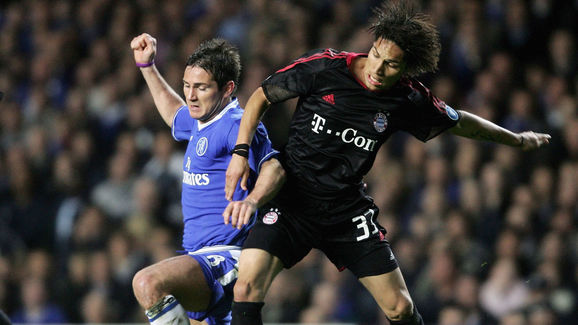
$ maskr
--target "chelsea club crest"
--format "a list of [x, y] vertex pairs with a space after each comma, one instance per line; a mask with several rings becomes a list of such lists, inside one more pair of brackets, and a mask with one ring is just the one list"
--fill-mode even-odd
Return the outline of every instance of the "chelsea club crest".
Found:
[[374, 117], [373, 121], [373, 125], [376, 131], [380, 133], [384, 132], [386, 130], [388, 123], [387, 118], [385, 114], [381, 112], [378, 112]]
[[206, 137], [203, 137], [199, 139], [196, 145], [196, 154], [199, 156], [203, 156], [205, 153], [207, 149], [208, 145], [208, 141]]

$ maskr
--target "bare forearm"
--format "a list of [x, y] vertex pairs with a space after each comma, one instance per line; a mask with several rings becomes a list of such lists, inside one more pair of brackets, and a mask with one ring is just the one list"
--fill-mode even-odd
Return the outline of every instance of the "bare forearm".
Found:
[[241, 122], [237, 139], [237, 144], [250, 144], [254, 135], [256, 129], [262, 117], [269, 106], [269, 104], [261, 87], [259, 87], [251, 96], [246, 104]]
[[251, 201], [258, 207], [260, 207], [275, 196], [282, 186], [285, 180], [285, 172], [280, 163], [277, 159], [271, 159], [263, 163], [254, 188], [246, 199]]
[[141, 71], [154, 100], [155, 105], [161, 116], [165, 122], [169, 127], [172, 127], [173, 118], [178, 108], [186, 104], [184, 101], [168, 84], [157, 69], [155, 65], [150, 66], [152, 67], [141, 68]]
[[450, 130], [453, 134], [477, 140], [489, 141], [512, 146], [522, 146], [522, 139], [520, 135], [512, 132], [489, 121], [470, 113], [464, 111], [460, 111], [461, 115], [461, 118], [458, 124]]
[[263, 163], [254, 188], [243, 201], [230, 201], [223, 213], [224, 221], [225, 224], [230, 224], [238, 229], [248, 224], [257, 209], [274, 197], [280, 189], [285, 180], [285, 173], [281, 165], [278, 160], [273, 158]]

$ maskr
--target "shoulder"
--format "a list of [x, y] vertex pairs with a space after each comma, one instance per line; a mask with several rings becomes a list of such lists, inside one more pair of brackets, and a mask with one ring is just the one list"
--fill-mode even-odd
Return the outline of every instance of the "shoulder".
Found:
[[403, 77], [399, 82], [396, 90], [403, 94], [407, 94], [408, 99], [413, 102], [418, 102], [431, 95], [430, 90], [422, 83], [416, 79], [412, 78], [407, 78]]
[[210, 123], [218, 124], [221, 131], [223, 131], [225, 127], [236, 124], [240, 123], [244, 110], [240, 105], [237, 98], [233, 97], [231, 101], [223, 108], [221, 112], [218, 113]]
[[322, 49], [315, 49], [305, 53], [295, 61], [310, 60], [316, 60], [316, 59], [328, 61], [337, 60], [346, 58], [350, 54], [349, 52], [341, 51], [331, 48], [326, 48]]
[[[227, 129], [232, 131], [231, 133], [236, 136], [240, 127], [241, 122], [244, 111], [243, 107], [237, 106], [229, 111], [226, 118], [227, 122]], [[266, 129], [262, 121], [259, 121], [256, 131], [255, 135], [262, 133], [267, 134]], [[223, 124], [223, 128], [225, 127]]]
[[220, 118], [216, 127], [215, 132], [228, 139], [232, 137], [236, 138], [240, 126], [243, 113], [243, 109], [238, 106], [230, 109]]
[[402, 93], [407, 94], [407, 99], [417, 106], [419, 107], [423, 106], [427, 106], [434, 105], [438, 110], [443, 111], [446, 105], [444, 101], [434, 95], [429, 88], [422, 83], [416, 79], [412, 78], [404, 78], [400, 80], [399, 86]]
[[427, 90], [429, 91], [429, 89], [425, 86], [418, 80], [414, 78], [407, 77], [403, 77], [399, 80], [398, 87], [398, 88], [410, 90], [423, 92]]
[[347, 64], [347, 59], [352, 53], [340, 51], [330, 48], [318, 49], [307, 52], [295, 60], [287, 66], [277, 71], [278, 72], [283, 72], [296, 67], [305, 68], [314, 71], [319, 71], [340, 66]]
[[223, 122], [232, 126], [235, 125], [239, 125], [241, 121], [243, 114], [244, 110], [239, 106], [231, 109], [226, 114], [223, 119]]

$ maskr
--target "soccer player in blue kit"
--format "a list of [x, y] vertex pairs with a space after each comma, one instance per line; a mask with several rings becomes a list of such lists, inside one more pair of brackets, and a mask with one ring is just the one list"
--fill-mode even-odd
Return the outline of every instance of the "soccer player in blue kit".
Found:
[[[234, 325], [262, 325], [261, 311], [266, 293], [276, 275], [284, 268], [290, 268], [306, 256], [313, 247], [321, 250], [339, 270], [349, 269], [371, 294], [392, 325], [424, 325], [423, 320], [413, 303], [394, 254], [385, 238], [385, 229], [376, 221], [380, 210], [364, 192], [363, 177], [371, 168], [381, 145], [396, 131], [407, 132], [424, 142], [447, 130], [454, 134], [478, 140], [485, 140], [529, 150], [538, 148], [549, 143], [550, 135], [530, 131], [514, 133], [466, 111], [456, 110], [437, 97], [415, 78], [418, 74], [436, 71], [440, 50], [439, 36], [434, 25], [422, 14], [417, 13], [406, 1], [385, 1], [377, 11], [371, 29], [375, 40], [367, 53], [354, 53], [325, 49], [311, 51], [271, 75], [252, 95], [245, 108], [237, 144], [251, 144], [260, 119], [270, 105], [292, 98], [299, 98], [290, 126], [288, 142], [280, 158], [288, 178], [277, 196], [261, 209], [256, 223], [243, 246], [232, 309]], [[243, 183], [251, 163], [239, 155], [234, 155], [227, 171], [226, 195], [231, 195], [239, 180]]]
[[[218, 324], [229, 324], [231, 319], [230, 311], [241, 246], [253, 222], [256, 209], [273, 196], [284, 180], [284, 171], [276, 158], [277, 152], [272, 147], [264, 127], [260, 125], [251, 146], [235, 146], [240, 121], [243, 111], [233, 94], [240, 76], [240, 58], [237, 49], [224, 40], [214, 39], [203, 42], [187, 60], [183, 78], [183, 90], [186, 102], [168, 85], [155, 66], [156, 40], [145, 32], [130, 41], [135, 60], [148, 86], [161, 117], [172, 129], [172, 136], [179, 141], [189, 141], [183, 162], [182, 205], [184, 224], [183, 247], [188, 254], [169, 258], [140, 270], [133, 279], [134, 294], [152, 324], [187, 324], [191, 323]], [[231, 201], [227, 201], [224, 194], [225, 172], [233, 153], [248, 158], [252, 170], [247, 186], [237, 187]]]

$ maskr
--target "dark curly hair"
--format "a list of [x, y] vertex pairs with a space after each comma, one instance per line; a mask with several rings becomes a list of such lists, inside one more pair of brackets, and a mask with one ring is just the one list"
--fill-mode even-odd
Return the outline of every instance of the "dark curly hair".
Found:
[[187, 60], [186, 66], [196, 66], [201, 68], [212, 74], [213, 78], [217, 82], [219, 89], [222, 89], [228, 81], [234, 81], [236, 86], [238, 85], [241, 71], [241, 64], [240, 55], [238, 49], [227, 41], [219, 38], [215, 38], [202, 42], [194, 52]]
[[407, 66], [406, 74], [409, 76], [416, 76], [424, 73], [436, 71], [441, 47], [438, 30], [430, 21], [428, 16], [421, 13], [417, 13], [414, 4], [406, 0], [387, 0], [379, 7], [374, 9], [374, 16], [369, 29], [374, 34], [375, 40], [380, 38], [392, 41], [398, 45], [404, 52], [404, 56]]

